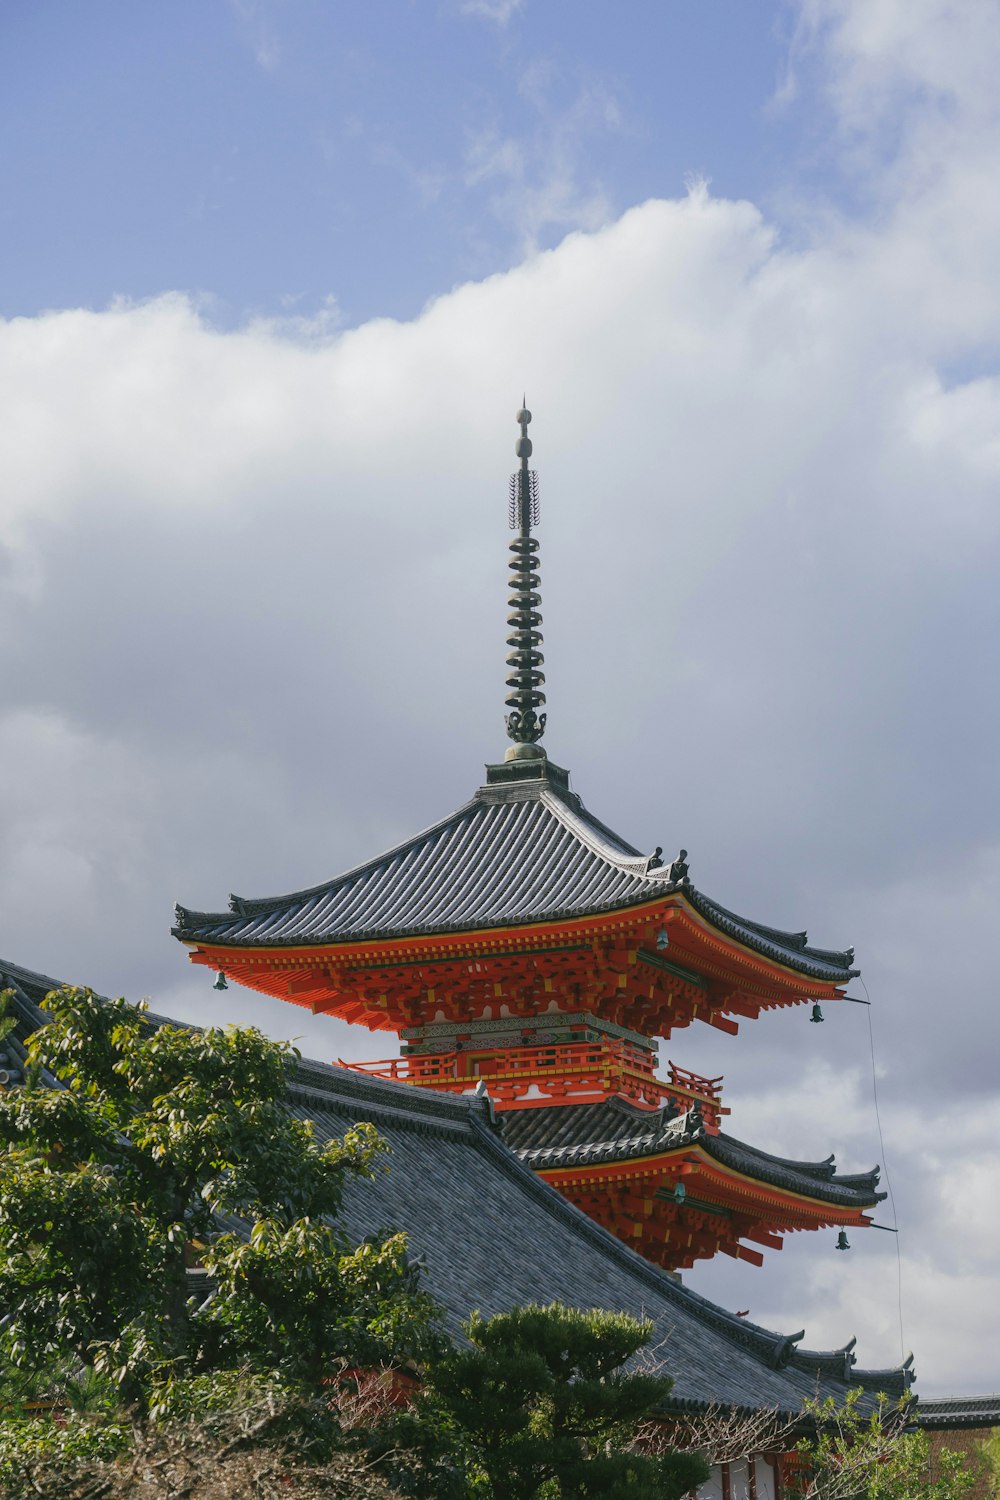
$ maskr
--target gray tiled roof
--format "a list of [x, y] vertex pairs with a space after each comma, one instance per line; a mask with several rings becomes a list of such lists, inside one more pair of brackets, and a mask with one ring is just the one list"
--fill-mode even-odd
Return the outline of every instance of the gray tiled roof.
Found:
[[982, 1396], [953, 1396], [920, 1401], [916, 1414], [916, 1422], [923, 1428], [957, 1430], [972, 1428], [1000, 1428], [1000, 1393]]
[[531, 1168], [541, 1170], [648, 1156], [695, 1143], [722, 1165], [785, 1190], [809, 1196], [852, 1211], [868, 1209], [887, 1195], [876, 1190], [879, 1168], [863, 1174], [837, 1175], [832, 1156], [821, 1162], [802, 1162], [771, 1155], [723, 1133], [714, 1136], [706, 1132], [696, 1113], [680, 1113], [668, 1106], [656, 1112], [642, 1111], [619, 1099], [601, 1103], [515, 1110], [501, 1116], [504, 1139]]
[[278, 946], [355, 941], [390, 936], [447, 932], [573, 917], [630, 907], [680, 889], [701, 917], [744, 945], [807, 976], [841, 985], [853, 976], [853, 950], [837, 952], [809, 947], [806, 933], [783, 932], [736, 916], [687, 883], [672, 885], [668, 868], [638, 851], [591, 815], [568, 786], [568, 774], [547, 762], [536, 765], [524, 781], [492, 780], [455, 813], [385, 854], [320, 886], [274, 898], [252, 899], [231, 896], [229, 913], [198, 913], [178, 905], [173, 933], [182, 940], [219, 945]]
[[[289, 1107], [312, 1122], [320, 1140], [336, 1136], [357, 1121], [371, 1121], [391, 1145], [388, 1170], [348, 1188], [344, 1206], [345, 1227], [354, 1240], [390, 1227], [407, 1231], [412, 1255], [425, 1262], [428, 1286], [454, 1329], [473, 1308], [489, 1315], [531, 1301], [624, 1310], [655, 1323], [654, 1340], [676, 1382], [670, 1401], [679, 1410], [715, 1403], [758, 1409], [766, 1406], [797, 1414], [807, 1397], [842, 1396], [851, 1385], [899, 1395], [911, 1379], [910, 1365], [881, 1372], [855, 1368], [852, 1341], [837, 1351], [808, 1351], [798, 1347], [803, 1334], [781, 1335], [729, 1314], [647, 1262], [584, 1215], [528, 1168], [504, 1143], [492, 1119], [489, 1101], [429, 1094], [404, 1085], [362, 1078], [348, 1070], [305, 1060], [297, 1068], [289, 1089]], [[2, 984], [14, 986], [17, 1009], [27, 1032], [45, 1018], [37, 1007], [57, 982], [0, 961]]]
[[[46, 1022], [47, 1018], [41, 1007], [46, 995], [52, 990], [59, 988], [63, 982], [7, 962], [0, 959], [0, 990], [13, 990], [14, 1001], [11, 1013], [17, 1022], [15, 1030], [5, 1038], [2, 1045], [6, 1060], [2, 1065], [5, 1071], [12, 1075], [10, 1081], [14, 1083], [19, 1082], [26, 1059], [25, 1041], [31, 1033]], [[56, 1082], [50, 1074], [42, 1073], [43, 1080], [50, 1083]]]
[[350, 1188], [346, 1208], [349, 1229], [356, 1236], [390, 1224], [406, 1229], [413, 1253], [426, 1259], [430, 1287], [456, 1325], [473, 1307], [489, 1315], [529, 1301], [615, 1308], [651, 1318], [657, 1328], [654, 1337], [675, 1380], [674, 1400], [681, 1406], [712, 1402], [798, 1411], [807, 1396], [842, 1395], [851, 1384], [899, 1395], [909, 1376], [902, 1370], [866, 1372], [853, 1367], [853, 1341], [838, 1351], [817, 1352], [798, 1349], [802, 1334], [783, 1335], [755, 1326], [720, 1309], [636, 1254], [575, 1208], [514, 1155], [490, 1121], [488, 1101], [432, 1095], [397, 1084], [359, 1078], [345, 1070], [309, 1063], [301, 1066], [291, 1093], [297, 1113], [312, 1120], [320, 1137], [336, 1135], [354, 1120], [369, 1119], [392, 1146], [388, 1174]]
[[19, 1032], [25, 1024], [29, 1030], [44, 1023], [46, 1018], [42, 1008], [45, 997], [51, 990], [60, 988], [65, 982], [37, 972], [28, 970], [4, 960], [0, 960], [0, 989], [12, 988], [15, 995], [15, 1012], [19, 1020]]

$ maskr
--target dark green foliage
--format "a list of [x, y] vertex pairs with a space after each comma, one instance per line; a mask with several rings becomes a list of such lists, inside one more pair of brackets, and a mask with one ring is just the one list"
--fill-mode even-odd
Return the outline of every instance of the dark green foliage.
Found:
[[[28, 1042], [32, 1076], [47, 1068], [65, 1086], [56, 1090], [33, 1083], [0, 1097], [0, 1306], [5, 1311], [2, 1350], [16, 1366], [45, 1366], [66, 1357], [109, 1375], [128, 1404], [144, 1408], [162, 1384], [202, 1368], [243, 1365], [313, 1382], [345, 1364], [390, 1362], [419, 1353], [428, 1344], [431, 1303], [415, 1288], [400, 1235], [356, 1249], [322, 1219], [337, 1215], [346, 1178], [376, 1171], [384, 1147], [372, 1127], [358, 1126], [341, 1141], [318, 1145], [308, 1124], [294, 1118], [285, 1107], [288, 1068], [297, 1054], [250, 1029], [193, 1031], [168, 1025], [152, 1030], [141, 1007], [101, 1001], [84, 989], [53, 992], [45, 1003], [52, 1020]], [[198, 1254], [219, 1282], [214, 1298], [191, 1298], [187, 1265]], [[251, 1225], [249, 1241], [230, 1229], [234, 1218]]]
[[[475, 1314], [465, 1327], [472, 1347], [455, 1350], [430, 1367], [426, 1391], [417, 1402], [411, 1441], [437, 1441], [438, 1452], [424, 1450], [426, 1474], [436, 1474], [437, 1488], [421, 1492], [441, 1496], [474, 1493], [500, 1500], [526, 1500], [538, 1496], [600, 1496], [610, 1500], [674, 1500], [707, 1478], [708, 1468], [698, 1455], [647, 1456], [633, 1445], [637, 1427], [669, 1392], [672, 1382], [664, 1375], [626, 1371], [622, 1366], [649, 1342], [651, 1326], [624, 1315], [601, 1311], [582, 1312], [554, 1304], [549, 1307], [530, 1306], [486, 1320]], [[471, 1488], [462, 1489], [461, 1469], [474, 1476]]]
[[205, 1254], [204, 1263], [218, 1285], [205, 1322], [243, 1367], [272, 1371], [314, 1387], [332, 1372], [331, 1352], [350, 1365], [366, 1368], [427, 1355], [436, 1344], [429, 1300], [415, 1290], [413, 1268], [407, 1263], [405, 1235], [397, 1234], [348, 1250], [338, 1233], [327, 1224], [304, 1218], [287, 1225], [273, 1219], [257, 1221], [247, 1240], [232, 1234], [221, 1236]]
[[[335, 1223], [347, 1179], [380, 1170], [383, 1143], [368, 1125], [324, 1146], [287, 1109], [288, 1073], [296, 1054], [251, 1030], [152, 1029], [142, 1009], [68, 989], [47, 998], [50, 1021], [30, 1039], [26, 1087], [0, 1095], [0, 1353], [9, 1361], [6, 1396], [0, 1389], [0, 1476], [28, 1475], [37, 1493], [86, 1494], [159, 1494], [162, 1475], [192, 1496], [284, 1493], [401, 1494], [426, 1500], [543, 1500], [564, 1496], [674, 1500], [708, 1472], [699, 1457], [643, 1454], [635, 1444], [636, 1428], [671, 1388], [668, 1378], [622, 1368], [649, 1341], [649, 1326], [613, 1313], [530, 1307], [486, 1321], [474, 1315], [461, 1350], [445, 1344], [398, 1233], [350, 1246]], [[388, 1371], [418, 1367], [425, 1386], [412, 1405], [398, 1405]], [[70, 1417], [25, 1416], [32, 1381]], [[189, 1266], [196, 1257], [202, 1270], [193, 1292]], [[58, 1077], [62, 1088], [43, 1087], [42, 1072]]]

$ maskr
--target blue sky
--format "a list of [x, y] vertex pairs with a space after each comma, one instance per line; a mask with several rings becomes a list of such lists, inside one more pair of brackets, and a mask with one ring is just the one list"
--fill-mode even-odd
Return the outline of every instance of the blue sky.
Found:
[[[233, 988], [220, 997], [169, 936], [173, 900], [201, 909], [318, 884], [411, 835], [464, 802], [503, 747], [506, 490], [522, 390], [527, 390], [540, 484], [549, 750], [593, 812], [641, 849], [687, 847], [695, 883], [724, 905], [836, 948], [854, 942], [872, 997], [885, 1141], [900, 1215], [906, 1330], [927, 1393], [1000, 1387], [981, 1312], [1000, 1299], [996, 943], [1000, 890], [1000, 505], [1000, 14], [994, 0], [575, 0], [73, 3], [0, 6], [0, 956], [188, 1019], [255, 1022], [322, 1058], [384, 1056], [386, 1040]], [[724, 1076], [733, 1132], [764, 1148], [863, 1170], [880, 1158], [863, 1010], [842, 1005], [819, 1028], [800, 1015], [766, 1016], [732, 1040], [693, 1026], [660, 1050], [683, 1066]], [[900, 1357], [893, 1237], [868, 1234], [844, 1257], [824, 1235], [796, 1236], [759, 1271], [719, 1261], [691, 1273], [697, 1288], [822, 1348], [861, 1334], [860, 1359], [877, 1367]]]
[[529, 6], [444, 0], [338, 3], [334, 0], [178, 0], [167, 7], [103, 0], [89, 6], [52, 2], [5, 8], [0, 21], [0, 134], [4, 143], [0, 301], [7, 316], [66, 306], [104, 307], [115, 297], [145, 298], [171, 288], [205, 296], [212, 317], [228, 327], [252, 316], [313, 315], [333, 299], [348, 324], [381, 315], [407, 317], [458, 282], [508, 268], [529, 244], [552, 245], [581, 220], [593, 226], [649, 197], [677, 195], [690, 177], [708, 177], [719, 195], [769, 202], [830, 180], [816, 99], [776, 101], [786, 79], [796, 18], [788, 5], [686, 0], [615, 6], [596, 0], [544, 0]]

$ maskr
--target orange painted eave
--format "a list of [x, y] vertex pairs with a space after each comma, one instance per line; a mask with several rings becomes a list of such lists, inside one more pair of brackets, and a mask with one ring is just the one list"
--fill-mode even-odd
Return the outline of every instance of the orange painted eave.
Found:
[[674, 904], [672, 899], [658, 899], [635, 906], [584, 917], [487, 927], [368, 940], [358, 942], [333, 940], [323, 944], [282, 944], [212, 945], [186, 939], [181, 940], [192, 952], [193, 962], [208, 962], [198, 954], [212, 955], [212, 959], [229, 955], [231, 960], [237, 955], [275, 957], [288, 954], [355, 967], [364, 967], [366, 961], [397, 957], [403, 962], [410, 955], [422, 955], [430, 951], [448, 953], [452, 950], [466, 950], [470, 944], [523, 948], [544, 939], [584, 937], [593, 932], [623, 931], [635, 925], [637, 919], [653, 922]]
[[699, 939], [713, 948], [724, 965], [726, 960], [740, 972], [766, 979], [798, 1000], [838, 999], [847, 981], [816, 980], [740, 944], [697, 914], [680, 891], [667, 896], [611, 912], [564, 920], [468, 929], [451, 933], [423, 934], [357, 942], [331, 942], [323, 944], [241, 945], [206, 944], [182, 938], [192, 962], [228, 971], [234, 965], [258, 966], [265, 972], [288, 966], [286, 962], [332, 965], [335, 969], [355, 969], [453, 957], [473, 956], [469, 949], [499, 952], [537, 948], [563, 942], [587, 942], [618, 933], [623, 937], [638, 926], [653, 925], [668, 918], [681, 929], [676, 936], [694, 938], [696, 952], [680, 956], [697, 965]]
[[[617, 1178], [621, 1180], [646, 1177], [659, 1173], [670, 1178], [703, 1174], [708, 1181], [731, 1186], [740, 1196], [753, 1198], [757, 1203], [776, 1208], [789, 1207], [801, 1213], [806, 1207], [819, 1224], [847, 1224], [862, 1228], [870, 1223], [863, 1209], [845, 1210], [827, 1201], [773, 1187], [753, 1177], [723, 1166], [697, 1146], [679, 1147], [672, 1152], [572, 1168], [537, 1169], [539, 1175], [560, 1191]], [[698, 1170], [680, 1174], [674, 1170], [679, 1163]]]
[[[682, 946], [684, 937], [694, 937], [718, 952], [741, 969], [757, 975], [763, 975], [787, 987], [794, 988], [802, 998], [824, 998], [832, 1000], [840, 997], [849, 980], [847, 976], [840, 982], [813, 978], [736, 941], [695, 910], [680, 892], [674, 906], [665, 908], [664, 915], [668, 931], [679, 916], [682, 920], [680, 940]], [[704, 960], [704, 955], [696, 950], [686, 961], [694, 965]], [[670, 957], [669, 947], [666, 956]]]

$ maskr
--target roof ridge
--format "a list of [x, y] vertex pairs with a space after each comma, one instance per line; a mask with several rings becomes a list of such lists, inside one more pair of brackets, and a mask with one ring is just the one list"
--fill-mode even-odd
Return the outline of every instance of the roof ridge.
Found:
[[832, 1179], [836, 1174], [834, 1153], [830, 1153], [826, 1159], [813, 1162], [784, 1157], [776, 1153], [770, 1153], [755, 1147], [726, 1132], [720, 1131], [715, 1138], [719, 1141], [736, 1147], [762, 1159], [787, 1168], [817, 1176], [827, 1171], [828, 1178]]
[[344, 1095], [352, 1096], [383, 1110], [397, 1119], [421, 1117], [465, 1121], [473, 1108], [485, 1118], [490, 1119], [490, 1101], [484, 1096], [472, 1094], [452, 1095], [414, 1088], [410, 1085], [370, 1076], [356, 1071], [349, 1066], [328, 1063], [318, 1059], [298, 1058], [288, 1087], [324, 1096], [338, 1096], [345, 1102]]
[[1000, 1393], [994, 1392], [980, 1395], [950, 1395], [934, 1397], [920, 1397], [919, 1408], [921, 1412], [948, 1407], [958, 1407], [969, 1410], [979, 1407], [995, 1409], [1000, 1416]]
[[[570, 793], [572, 803], [554, 786], [546, 785], [539, 794], [539, 799], [560, 822], [599, 858], [625, 873], [643, 878], [648, 876], [649, 855], [644, 855], [589, 812], [577, 794]], [[605, 838], [614, 839], [620, 846], [617, 850]]]
[[855, 1195], [861, 1199], [861, 1207], [869, 1208], [886, 1198], [888, 1194], [875, 1190], [880, 1168], [876, 1167], [869, 1173], [840, 1178], [834, 1173], [824, 1175], [822, 1162], [818, 1173], [811, 1175], [809, 1163], [799, 1163], [772, 1155], [729, 1137], [705, 1135], [700, 1144], [723, 1165], [738, 1170], [746, 1170], [748, 1161], [754, 1164], [756, 1174], [761, 1180], [784, 1186], [805, 1196], [834, 1204], [843, 1203], [845, 1195]]
[[808, 930], [794, 931], [776, 928], [769, 924], [760, 923], [744, 917], [740, 914], [726, 908], [700, 891], [697, 893], [721, 915], [739, 923], [758, 935], [804, 951], [808, 948]]
[[33, 987], [47, 986], [47, 993], [53, 990], [57, 990], [65, 987], [64, 982], [42, 973], [25, 969], [18, 965], [0, 958], [0, 979], [10, 976], [14, 978], [15, 984], [24, 982]]

